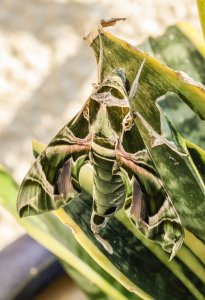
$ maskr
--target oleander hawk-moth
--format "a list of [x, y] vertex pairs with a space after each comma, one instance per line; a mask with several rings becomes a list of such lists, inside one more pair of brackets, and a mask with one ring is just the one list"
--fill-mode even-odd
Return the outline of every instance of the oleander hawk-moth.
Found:
[[[17, 202], [18, 213], [22, 217], [51, 211], [70, 204], [68, 203], [82, 192], [79, 182], [79, 173], [82, 166], [89, 162], [93, 169], [93, 206], [91, 220], [91, 228], [96, 237], [112, 216], [123, 207], [134, 225], [138, 228], [140, 232], [148, 238], [160, 244], [162, 248], [173, 255], [177, 252], [183, 241], [183, 231], [179, 217], [166, 191], [140, 136], [133, 120], [135, 116], [130, 104], [136, 93], [140, 75], [143, 69], [144, 59], [133, 83], [131, 89], [124, 68], [116, 68], [101, 82], [94, 86], [94, 90], [82, 109], [53, 139], [35, 161], [25, 178], [21, 186]], [[102, 71], [103, 48], [101, 43], [99, 63], [99, 78], [101, 77]]]

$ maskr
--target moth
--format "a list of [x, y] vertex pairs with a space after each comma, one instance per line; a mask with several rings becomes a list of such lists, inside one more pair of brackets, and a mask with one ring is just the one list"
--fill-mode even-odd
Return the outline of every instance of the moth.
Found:
[[136, 77], [130, 88], [130, 84], [123, 68], [115, 68], [107, 77], [102, 80], [103, 52], [103, 46], [100, 38], [100, 53], [98, 70], [99, 76], [99, 84], [95, 85], [92, 93], [82, 109], [69, 123], [64, 126], [35, 161], [22, 183], [17, 200], [17, 209], [20, 217], [33, 215], [51, 211], [70, 204], [68, 203], [82, 192], [79, 182], [79, 172], [83, 165], [89, 162], [93, 169], [93, 205], [91, 219], [91, 229], [98, 239], [102, 228], [106, 226], [109, 219], [118, 211], [123, 208], [133, 224], [146, 237], [160, 244], [164, 250], [174, 255], [182, 244], [183, 238], [183, 231], [179, 217], [166, 191], [140, 136], [134, 121], [135, 115], [131, 108], [131, 103], [136, 95], [140, 77], [147, 57], [142, 62], [140, 68], [136, 72]]

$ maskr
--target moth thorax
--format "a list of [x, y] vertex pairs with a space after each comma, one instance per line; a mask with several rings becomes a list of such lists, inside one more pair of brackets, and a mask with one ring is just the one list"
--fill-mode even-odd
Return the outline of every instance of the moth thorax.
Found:
[[101, 103], [100, 106], [99, 111], [98, 109], [97, 115], [92, 125], [92, 127], [93, 135], [97, 137], [104, 137], [105, 139], [114, 140], [115, 140], [115, 135], [111, 125], [110, 120], [108, 116], [107, 107], [105, 104]]

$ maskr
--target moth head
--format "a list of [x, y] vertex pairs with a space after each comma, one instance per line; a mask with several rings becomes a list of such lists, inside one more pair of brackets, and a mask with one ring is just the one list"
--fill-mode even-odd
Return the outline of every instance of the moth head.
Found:
[[[111, 73], [105, 80], [104, 82], [104, 86], [109, 86], [113, 88], [112, 91], [113, 93], [113, 89], [116, 93], [116, 89], [119, 92], [117, 98], [126, 98], [128, 96], [130, 89], [130, 85], [129, 81], [126, 77], [126, 74], [124, 69], [122, 68], [115, 68]], [[119, 97], [120, 93], [122, 94], [121, 97]], [[114, 94], [113, 96], [115, 96]], [[122, 96], [123, 94], [123, 97]]]
[[104, 135], [105, 137], [110, 138], [115, 137], [121, 135], [124, 129], [124, 120], [130, 109], [129, 104], [128, 96], [129, 92], [129, 83], [126, 77], [125, 70], [122, 68], [115, 68], [104, 80], [102, 84], [94, 92], [91, 96], [90, 107], [89, 109], [90, 113], [90, 124], [93, 125], [93, 130]]

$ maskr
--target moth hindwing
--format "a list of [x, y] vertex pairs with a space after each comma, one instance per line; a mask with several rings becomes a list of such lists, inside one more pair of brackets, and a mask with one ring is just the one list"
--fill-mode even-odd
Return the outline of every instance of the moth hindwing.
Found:
[[[130, 102], [135, 96], [140, 75], [143, 69], [144, 59], [130, 90], [125, 70], [121, 68], [116, 68], [95, 89], [83, 108], [74, 119], [65, 126], [53, 139], [36, 160], [22, 183], [18, 198], [17, 206], [20, 216], [26, 216], [50, 211], [66, 205], [80, 193], [79, 172], [85, 161], [89, 161], [93, 168], [93, 206], [91, 220], [91, 228], [97, 239], [103, 243], [103, 239], [100, 238], [99, 233], [109, 220], [116, 212], [124, 207], [128, 216], [134, 225], [148, 238], [160, 244], [163, 249], [175, 255], [183, 240], [183, 231], [180, 220], [174, 207], [164, 188], [159, 176], [154, 167], [133, 120], [133, 113], [130, 108]], [[109, 250], [108, 244], [104, 242]]]

